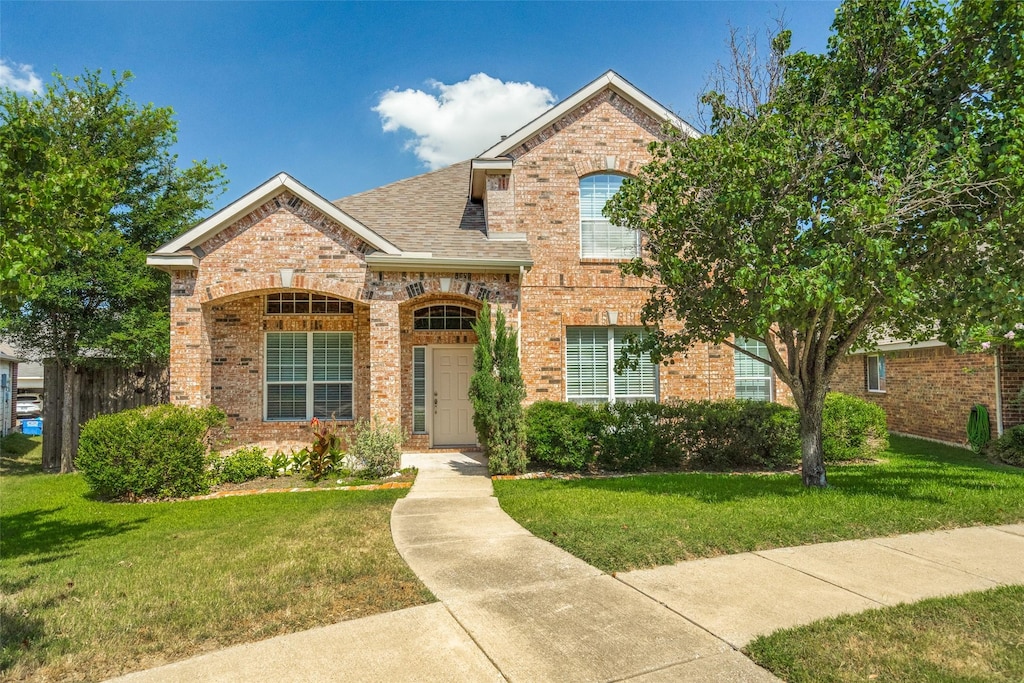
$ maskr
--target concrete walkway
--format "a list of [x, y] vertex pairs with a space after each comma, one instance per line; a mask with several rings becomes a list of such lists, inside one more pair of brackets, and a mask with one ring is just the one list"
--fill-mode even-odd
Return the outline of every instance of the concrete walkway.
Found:
[[392, 531], [398, 551], [506, 679], [513, 681], [777, 681], [718, 638], [649, 597], [526, 531], [499, 508], [484, 464], [468, 454], [410, 456], [407, 462], [420, 470], [410, 495], [396, 503], [392, 513]]
[[398, 551], [441, 602], [238, 646], [121, 678], [125, 681], [644, 681], [731, 681], [757, 683], [778, 680], [736, 651], [757, 635], [837, 614], [1024, 581], [1024, 525], [973, 528], [746, 553], [609, 576], [524, 530], [499, 508], [484, 464], [477, 455], [457, 454], [406, 455], [404, 464], [421, 469], [410, 494], [396, 503], [392, 513], [392, 531]]

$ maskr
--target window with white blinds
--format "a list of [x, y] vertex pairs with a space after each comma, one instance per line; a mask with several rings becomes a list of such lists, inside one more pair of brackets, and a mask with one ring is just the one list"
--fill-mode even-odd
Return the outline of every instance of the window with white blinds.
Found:
[[[771, 401], [773, 393], [772, 388], [773, 376], [770, 366], [747, 355], [738, 350], [734, 350], [735, 395], [739, 399], [763, 401]], [[763, 342], [737, 337], [734, 344], [761, 358], [768, 359], [767, 347]]]
[[643, 335], [643, 330], [638, 328], [598, 327], [579, 327], [566, 329], [566, 400], [582, 403], [598, 403], [622, 401], [657, 400], [657, 369], [646, 353], [641, 357], [637, 368], [624, 370], [620, 373], [615, 373], [615, 363], [621, 357], [627, 335], [632, 334]]
[[426, 433], [426, 352], [426, 347], [416, 346], [413, 350], [413, 432], [419, 434]]
[[313, 418], [349, 420], [354, 418], [353, 401], [353, 335], [349, 332], [269, 332], [266, 337], [265, 380], [265, 414], [267, 420], [308, 420]]
[[637, 256], [640, 250], [640, 239], [637, 231], [615, 225], [602, 215], [605, 204], [619, 189], [623, 181], [623, 176], [608, 174], [586, 176], [580, 180], [581, 254], [582, 258], [628, 259]]

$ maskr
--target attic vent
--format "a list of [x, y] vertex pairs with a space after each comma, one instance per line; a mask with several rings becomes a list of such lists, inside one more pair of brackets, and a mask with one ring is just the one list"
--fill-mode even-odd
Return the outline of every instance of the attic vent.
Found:
[[376, 250], [373, 246], [365, 242], [360, 242], [358, 249], [358, 252], [364, 255], [368, 254]]
[[294, 196], [287, 202], [289, 207], [296, 209], [302, 204], [302, 200], [298, 197]]
[[424, 287], [422, 282], [414, 282], [406, 287], [406, 292], [409, 298], [413, 298], [420, 295], [424, 294]]

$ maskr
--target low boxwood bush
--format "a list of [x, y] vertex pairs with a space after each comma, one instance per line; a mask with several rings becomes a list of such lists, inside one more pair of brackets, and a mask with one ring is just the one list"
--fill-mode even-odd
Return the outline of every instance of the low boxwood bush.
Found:
[[529, 406], [525, 412], [526, 432], [526, 451], [529, 461], [561, 470], [584, 470], [594, 462], [594, 450], [599, 428], [597, 413], [593, 406], [566, 402], [540, 401]]
[[208, 491], [207, 455], [211, 447], [223, 434], [225, 415], [218, 407], [196, 408], [168, 404], [138, 408], [93, 418], [82, 427], [75, 464], [92, 490], [101, 497], [115, 499], [184, 497]]
[[1019, 425], [1005, 430], [1003, 435], [988, 445], [988, 452], [991, 457], [1000, 462], [1019, 467], [1024, 467], [1024, 425]]
[[276, 470], [268, 458], [266, 449], [256, 446], [248, 446], [237, 449], [227, 456], [212, 455], [211, 460], [211, 473], [212, 483], [241, 483], [263, 477], [270, 477], [276, 475]]
[[829, 392], [826, 397], [822, 422], [822, 435], [824, 455], [826, 462], [831, 462], [875, 457], [888, 448], [888, 434], [885, 411], [879, 406], [861, 398], [836, 392]]

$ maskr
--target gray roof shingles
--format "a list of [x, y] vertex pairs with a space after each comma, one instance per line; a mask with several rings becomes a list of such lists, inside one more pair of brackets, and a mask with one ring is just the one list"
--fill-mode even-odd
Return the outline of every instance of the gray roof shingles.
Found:
[[435, 258], [500, 259], [530, 260], [529, 248], [525, 241], [489, 240], [486, 235], [483, 206], [469, 201], [470, 161], [464, 161], [451, 166], [399, 181], [335, 201], [336, 206], [402, 250], [410, 252], [431, 252]]

